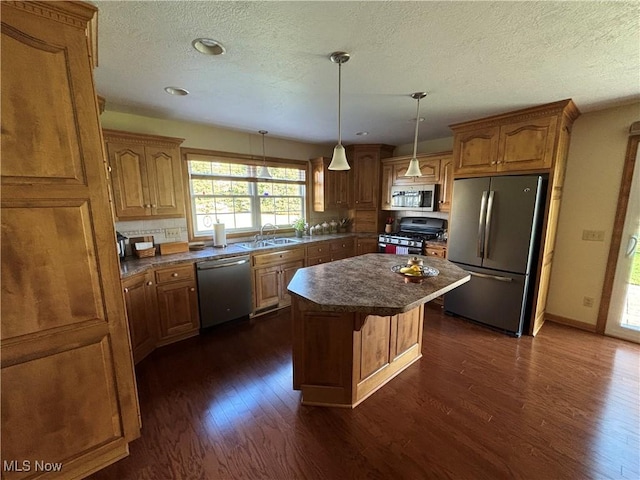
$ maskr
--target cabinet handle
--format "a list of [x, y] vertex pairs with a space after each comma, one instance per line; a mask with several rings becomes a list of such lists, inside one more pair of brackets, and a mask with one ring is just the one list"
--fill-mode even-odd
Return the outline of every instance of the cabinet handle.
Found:
[[127, 293], [129, 292], [129, 288], [124, 288], [124, 292]]
[[112, 168], [109, 164], [107, 167], [107, 170], [108, 172], [112, 172]]
[[190, 289], [191, 292], [194, 292], [195, 290], [194, 286], [193, 288], [192, 286]]
[[322, 248], [319, 248], [318, 251], [321, 252], [322, 250]]
[[156, 208], [156, 205], [154, 204], [151, 205], [152, 208]]
[[148, 281], [147, 284], [148, 286], [152, 286], [153, 284], [153, 282], [152, 281]]
[[177, 277], [178, 275], [178, 273], [172, 273], [172, 277]]
[[357, 199], [355, 202], [356, 204], [360, 202], [358, 201]]
[[496, 164], [496, 161], [493, 161], [489, 164], [494, 165]]

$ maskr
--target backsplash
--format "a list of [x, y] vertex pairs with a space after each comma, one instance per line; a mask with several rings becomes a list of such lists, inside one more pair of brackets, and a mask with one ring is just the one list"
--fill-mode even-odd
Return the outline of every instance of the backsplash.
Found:
[[[116, 222], [115, 225], [116, 230], [127, 238], [144, 236], [149, 235], [153, 235], [155, 244], [182, 241], [188, 241], [188, 234], [186, 218], [178, 218], [176, 219], [162, 219]], [[167, 229], [172, 230], [176, 230], [177, 236], [167, 236]]]

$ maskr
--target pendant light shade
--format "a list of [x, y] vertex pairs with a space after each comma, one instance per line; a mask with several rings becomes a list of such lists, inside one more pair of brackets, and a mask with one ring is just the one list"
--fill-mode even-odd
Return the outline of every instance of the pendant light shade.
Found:
[[349, 60], [350, 56], [347, 52], [333, 52], [330, 57], [331, 61], [338, 64], [339, 73], [338, 78], [338, 143], [335, 147], [332, 159], [328, 167], [329, 170], [349, 170], [350, 168], [346, 156], [345, 150], [341, 142], [341, 66]]
[[411, 97], [417, 100], [417, 104], [416, 121], [414, 141], [413, 155], [410, 161], [408, 170], [404, 176], [411, 177], [421, 177], [422, 175], [420, 170], [419, 163], [416, 157], [417, 150], [418, 134], [420, 120], [419, 111], [420, 99], [424, 98], [427, 94], [424, 92], [416, 92], [411, 95]]
[[269, 132], [264, 130], [260, 130], [259, 132], [262, 136], [263, 163], [263, 164], [258, 173], [258, 177], [263, 178], [272, 178], [272, 177], [266, 165], [265, 144], [265, 135]]

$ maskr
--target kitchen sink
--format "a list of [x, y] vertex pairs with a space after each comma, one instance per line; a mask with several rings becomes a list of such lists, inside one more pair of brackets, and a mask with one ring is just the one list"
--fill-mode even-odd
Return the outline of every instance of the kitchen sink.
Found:
[[274, 245], [293, 244], [299, 243], [300, 241], [301, 240], [290, 238], [277, 238], [275, 239], [266, 241], [266, 242], [270, 242]]
[[295, 244], [301, 241], [297, 239], [287, 238], [275, 238], [277, 239], [261, 240], [254, 241], [248, 242], [244, 242], [236, 243], [237, 246], [248, 250], [269, 247], [277, 246], [282, 245]]

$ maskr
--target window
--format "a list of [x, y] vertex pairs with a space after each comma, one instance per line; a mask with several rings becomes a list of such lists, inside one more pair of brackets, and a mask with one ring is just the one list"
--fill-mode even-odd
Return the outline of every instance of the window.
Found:
[[301, 162], [297, 164], [271, 161], [268, 166], [272, 178], [268, 179], [258, 178], [259, 164], [254, 160], [233, 159], [216, 156], [199, 155], [187, 153], [187, 159], [191, 208], [191, 224], [194, 237], [211, 235], [213, 224], [218, 222], [224, 223], [228, 233], [249, 232], [259, 230], [262, 225], [270, 223], [283, 228], [289, 228], [294, 220], [305, 217], [305, 187], [307, 164]]

